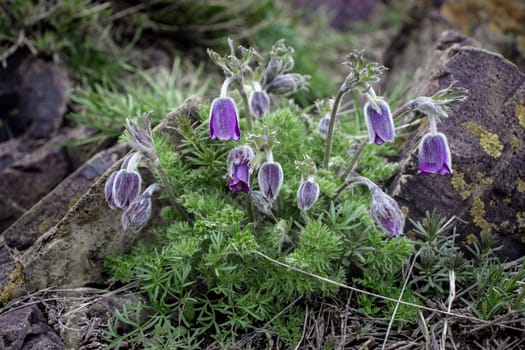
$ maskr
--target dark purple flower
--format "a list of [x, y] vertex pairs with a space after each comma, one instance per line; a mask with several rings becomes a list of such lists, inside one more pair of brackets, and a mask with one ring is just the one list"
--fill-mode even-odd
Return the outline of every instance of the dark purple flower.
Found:
[[403, 234], [404, 223], [405, 219], [403, 214], [397, 202], [377, 187], [371, 188], [372, 196], [371, 215], [377, 227], [383, 231], [387, 232], [392, 237], [397, 237]]
[[309, 179], [301, 183], [297, 192], [297, 201], [299, 209], [303, 210], [307, 210], [311, 208], [315, 203], [318, 199], [320, 190], [318, 184], [313, 180]]
[[114, 206], [118, 208], [127, 208], [134, 199], [139, 195], [141, 187], [141, 177], [139, 173], [135, 171], [129, 171], [125, 169], [120, 169], [116, 174], [113, 180], [113, 197], [112, 197]]
[[318, 124], [318, 133], [323, 140], [326, 140], [328, 133], [330, 121], [330, 114], [328, 114], [320, 120]]
[[265, 197], [271, 200], [277, 198], [279, 192], [283, 182], [283, 177], [284, 177], [282, 168], [280, 164], [276, 162], [266, 162], [261, 165], [258, 174], [258, 182], [260, 190], [262, 191]]
[[269, 93], [280, 95], [288, 95], [294, 93], [298, 91], [306, 88], [308, 84], [307, 79], [309, 77], [294, 73], [288, 73], [286, 74], [281, 74], [277, 76], [267, 85], [266, 90]]
[[241, 192], [248, 193], [250, 190], [249, 179], [250, 181], [250, 162], [255, 156], [253, 150], [249, 146], [245, 145], [234, 148], [228, 154], [227, 162], [229, 179], [229, 186], [232, 192]]
[[129, 119], [126, 120], [126, 129], [129, 134], [131, 138], [130, 142], [132, 147], [137, 151], [141, 152], [150, 157], [155, 154], [155, 148], [153, 139], [152, 135], [151, 124], [151, 113], [149, 113], [138, 121], [135, 120], [133, 121]]
[[251, 113], [255, 116], [259, 118], [263, 117], [265, 115], [269, 112], [270, 108], [270, 99], [266, 91], [262, 90], [257, 90], [252, 92], [249, 99], [249, 105]]
[[209, 122], [210, 126], [210, 139], [228, 140], [232, 140], [236, 141], [240, 139], [240, 133], [237, 109], [234, 100], [229, 97], [221, 97], [214, 99], [211, 105]]
[[439, 133], [428, 133], [422, 138], [419, 149], [419, 168], [421, 173], [438, 173], [442, 175], [448, 175], [452, 173], [451, 159], [451, 155], [445, 134]]
[[143, 155], [137, 151], [128, 155], [123, 161], [119, 171], [115, 171], [111, 174], [106, 183], [104, 189], [104, 194], [110, 208], [126, 208], [138, 195], [140, 193], [142, 180], [140, 175], [137, 170], [138, 165]]
[[369, 138], [369, 143], [374, 143], [380, 145], [384, 143], [393, 141], [395, 136], [394, 125], [391, 112], [388, 104], [383, 99], [378, 99], [374, 102], [380, 110], [375, 109], [372, 103], [367, 102], [364, 108], [365, 120], [367, 126]]
[[146, 225], [149, 220], [151, 216], [152, 208], [152, 204], [151, 197], [153, 192], [159, 188], [159, 184], [152, 184], [139, 196], [135, 199], [123, 214], [121, 220], [122, 225], [125, 230], [129, 229], [135, 232], [139, 231]]

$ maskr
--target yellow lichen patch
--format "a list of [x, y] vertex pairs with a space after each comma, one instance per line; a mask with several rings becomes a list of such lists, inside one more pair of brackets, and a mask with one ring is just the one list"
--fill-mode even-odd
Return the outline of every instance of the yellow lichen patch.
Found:
[[476, 176], [479, 183], [485, 185], [492, 185], [493, 183], [493, 178], [492, 178], [481, 172], [477, 172]]
[[488, 131], [478, 124], [472, 122], [468, 122], [466, 128], [473, 136], [479, 137], [479, 143], [483, 150], [489, 155], [495, 158], [500, 157], [504, 146], [500, 141], [498, 135]]
[[83, 225], [88, 224], [92, 222], [97, 220], [100, 216], [100, 208], [97, 206], [95, 206], [90, 208], [79, 213], [77, 220], [78, 225], [82, 226]]
[[48, 231], [52, 226], [51, 220], [49, 218], [45, 218], [38, 226], [38, 230], [39, 234], [42, 234]]
[[406, 206], [401, 206], [401, 210], [404, 215], [407, 216], [408, 216], [409, 212], [409, 208]]
[[9, 273], [8, 278], [9, 282], [3, 289], [0, 293], [0, 305], [5, 305], [15, 296], [15, 292], [16, 288], [22, 286], [24, 283], [24, 278], [22, 265], [17, 261], [13, 270]]
[[500, 224], [500, 227], [505, 228], [509, 228], [510, 226], [510, 222], [508, 220], [504, 220], [506, 221], [502, 221]]
[[515, 103], [515, 115], [517, 119], [519, 124], [525, 129], [525, 103], [524, 99], [520, 99], [520, 101]]
[[507, 197], [503, 199], [503, 203], [506, 205], [512, 204], [510, 203], [512, 202], [511, 199], [509, 197]]
[[473, 200], [471, 208], [469, 212], [472, 218], [474, 224], [481, 229], [481, 233], [486, 234], [490, 233], [491, 227], [490, 223], [485, 219], [485, 205], [482, 200], [478, 196]]
[[511, 148], [515, 150], [520, 148], [520, 139], [515, 135], [513, 135], [510, 142]]
[[464, 242], [466, 243], [464, 244], [470, 245], [474, 244], [478, 241], [477, 236], [471, 233], [466, 238]]
[[66, 237], [70, 235], [72, 231], [72, 229], [70, 225], [63, 225], [59, 226], [56, 232], [56, 235], [59, 237]]
[[454, 189], [458, 191], [462, 190], [466, 187], [466, 183], [464, 178], [464, 174], [460, 172], [453, 172], [451, 178], [451, 184]]
[[525, 192], [525, 181], [520, 178], [518, 178], [517, 181], [517, 188], [518, 192], [522, 193]]
[[71, 198], [70, 199], [68, 204], [68, 208], [72, 208], [78, 201], [79, 198], [75, 196]]

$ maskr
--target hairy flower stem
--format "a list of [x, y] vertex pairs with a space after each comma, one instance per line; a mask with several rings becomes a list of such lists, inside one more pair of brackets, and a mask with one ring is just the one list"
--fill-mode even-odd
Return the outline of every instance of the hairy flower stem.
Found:
[[368, 143], [366, 142], [362, 142], [359, 146], [357, 150], [355, 152], [343, 175], [342, 176], [343, 181], [344, 181], [342, 185], [340, 185], [335, 194], [334, 199], [337, 199], [341, 193], [349, 184], [349, 182], [345, 180], [347, 179], [348, 175], [350, 175], [355, 168], [363, 150]]
[[157, 172], [159, 176], [163, 186], [168, 195], [171, 204], [175, 209], [180, 216], [186, 219], [189, 219], [187, 214], [183, 207], [178, 203], [177, 198], [171, 186], [171, 182], [169, 180], [162, 167], [158, 158], [155, 159], [154, 165]]
[[410, 110], [410, 106], [409, 103], [407, 103], [400, 107], [395, 110], [392, 114], [392, 118], [395, 120]]
[[345, 92], [347, 92], [342, 89], [340, 89], [337, 94], [331, 111], [329, 127], [326, 140], [326, 146], [324, 155], [323, 166], [326, 169], [328, 169], [333, 138], [338, 107], [339, 107], [341, 100]]
[[246, 117], [248, 133], [252, 131], [252, 116], [250, 111], [248, 99], [245, 91], [243, 87], [241, 85], [240, 87], [238, 87], [239, 94], [240, 94], [242, 99]]

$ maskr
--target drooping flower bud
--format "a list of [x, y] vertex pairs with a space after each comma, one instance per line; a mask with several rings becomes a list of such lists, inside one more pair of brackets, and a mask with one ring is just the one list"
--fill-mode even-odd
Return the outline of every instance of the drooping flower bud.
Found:
[[125, 230], [129, 229], [135, 232], [139, 231], [146, 225], [149, 220], [151, 216], [152, 203], [151, 199], [152, 193], [161, 187], [157, 184], [152, 184], [139, 196], [135, 199], [123, 214], [121, 220], [122, 225]]
[[299, 187], [297, 193], [297, 201], [299, 209], [303, 210], [307, 210], [311, 208], [319, 198], [319, 186], [312, 178], [302, 182]]
[[376, 186], [376, 187], [371, 190], [372, 194], [372, 203], [370, 213], [377, 227], [388, 233], [392, 237], [397, 237], [403, 234], [404, 223], [405, 219], [403, 214], [396, 201], [389, 196]]
[[422, 139], [419, 148], [419, 169], [421, 173], [438, 173], [442, 175], [448, 175], [452, 173], [451, 159], [451, 155], [446, 136], [441, 133], [427, 133]]
[[328, 133], [330, 121], [330, 113], [328, 113], [319, 121], [318, 126], [318, 132], [320, 136], [323, 140], [326, 140]]
[[261, 190], [266, 198], [273, 200], [277, 198], [279, 192], [283, 182], [283, 177], [284, 177], [282, 168], [280, 164], [276, 162], [269, 162], [267, 161], [261, 165], [258, 174], [258, 182], [260, 190]]
[[249, 195], [252, 202], [260, 212], [264, 214], [269, 216], [273, 216], [273, 214], [271, 210], [273, 206], [272, 201], [265, 197], [265, 196], [262, 191], [250, 191]]
[[255, 154], [251, 147], [245, 145], [234, 148], [230, 151], [227, 158], [227, 163], [229, 179], [229, 186], [232, 192], [240, 192], [249, 193], [250, 189], [250, 162], [255, 156]]
[[155, 153], [155, 148], [153, 139], [152, 135], [151, 124], [151, 112], [142, 117], [139, 121], [135, 120], [126, 119], [126, 129], [131, 137], [130, 144], [136, 151], [144, 153], [147, 156], [152, 158]]
[[256, 90], [251, 93], [249, 99], [249, 105], [251, 113], [256, 117], [260, 118], [264, 116], [269, 112], [270, 108], [270, 99], [266, 91], [262, 90]]
[[106, 200], [111, 209], [118, 208], [126, 208], [137, 197], [140, 192], [142, 179], [137, 170], [138, 164], [142, 158], [142, 154], [138, 152], [134, 152], [126, 157], [123, 162], [120, 170], [112, 173], [106, 182], [104, 190]]
[[229, 97], [220, 97], [213, 100], [210, 110], [209, 124], [210, 126], [210, 139], [228, 140], [232, 140], [236, 141], [240, 139], [240, 132], [237, 108], [234, 100]]
[[364, 109], [365, 121], [367, 126], [369, 138], [369, 143], [374, 143], [380, 145], [386, 142], [393, 142], [395, 135], [394, 125], [389, 105], [381, 97], [373, 100], [369, 100], [365, 105]]
[[266, 90], [268, 93], [272, 93], [278, 95], [288, 95], [294, 93], [298, 91], [306, 88], [308, 84], [307, 80], [308, 77], [300, 74], [292, 73], [288, 73], [286, 74], [281, 74], [277, 76], [267, 85]]
[[397, 237], [403, 234], [404, 225], [405, 219], [404, 215], [396, 201], [384, 192], [374, 183], [370, 180], [361, 176], [351, 179], [352, 185], [361, 183], [368, 187], [372, 195], [372, 202], [370, 212], [371, 215], [377, 228], [387, 233], [392, 237]]

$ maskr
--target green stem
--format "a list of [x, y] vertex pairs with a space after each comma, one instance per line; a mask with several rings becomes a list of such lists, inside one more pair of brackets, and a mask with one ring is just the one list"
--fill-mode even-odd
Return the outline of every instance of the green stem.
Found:
[[395, 120], [405, 113], [406, 112], [407, 112], [410, 110], [409, 105], [408, 103], [404, 105], [395, 110], [392, 114], [392, 118]]
[[240, 93], [243, 102], [245, 113], [247, 124], [247, 128], [250, 133], [252, 130], [252, 118], [249, 106], [248, 98], [244, 89], [241, 85], [239, 88], [238, 86], [239, 95]]
[[347, 187], [349, 183], [346, 180], [347, 178], [355, 168], [363, 150], [368, 143], [366, 142], [362, 142], [359, 146], [357, 150], [355, 152], [352, 159], [349, 164], [344, 173], [342, 176], [343, 181], [344, 181], [342, 185], [337, 189], [335, 194], [334, 199], [337, 199], [343, 190]]
[[171, 183], [169, 179], [165, 173], [160, 163], [160, 160], [157, 158], [154, 163], [155, 163], [155, 167], [159, 176], [163, 186], [168, 195], [171, 204], [175, 209], [180, 216], [188, 220], [188, 215], [182, 206], [178, 203], [176, 195], [172, 188]]
[[331, 113], [329, 127], [326, 142], [326, 146], [324, 155], [323, 166], [326, 169], [328, 169], [333, 137], [335, 126], [336, 117], [338, 108], [342, 98], [345, 92], [341, 88], [337, 93]]

